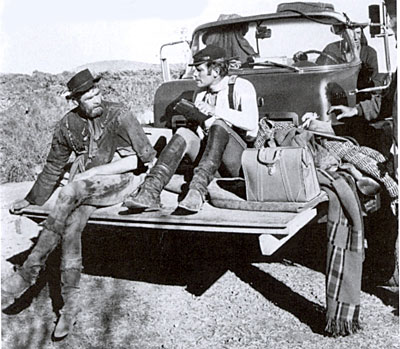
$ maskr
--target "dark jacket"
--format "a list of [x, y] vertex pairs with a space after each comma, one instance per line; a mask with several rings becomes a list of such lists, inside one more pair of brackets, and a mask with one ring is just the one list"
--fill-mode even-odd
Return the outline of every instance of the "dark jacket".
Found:
[[51, 147], [43, 170], [39, 175], [31, 190], [25, 198], [30, 204], [43, 205], [58, 186], [65, 172], [65, 168], [72, 153], [84, 156], [85, 169], [109, 163], [112, 159], [117, 147], [131, 147], [143, 163], [151, 162], [155, 156], [155, 152], [136, 118], [127, 108], [120, 104], [104, 101], [103, 105], [104, 111], [102, 115], [90, 121], [76, 108], [67, 113], [56, 126], [53, 136]]
[[381, 83], [377, 76], [379, 72], [378, 66], [378, 62], [377, 53], [375, 49], [368, 45], [368, 42], [363, 31], [362, 30], [361, 37], [361, 41], [360, 58], [362, 62], [362, 66], [361, 70], [359, 74], [359, 79], [361, 84], [358, 89], [375, 86], [379, 86]]
[[398, 144], [397, 123], [397, 71], [396, 71], [388, 88], [383, 94], [374, 95], [371, 99], [360, 102], [357, 106], [358, 112], [359, 115], [363, 115], [365, 119], [369, 121], [377, 119], [383, 119], [391, 116], [393, 119], [393, 138], [396, 145]]

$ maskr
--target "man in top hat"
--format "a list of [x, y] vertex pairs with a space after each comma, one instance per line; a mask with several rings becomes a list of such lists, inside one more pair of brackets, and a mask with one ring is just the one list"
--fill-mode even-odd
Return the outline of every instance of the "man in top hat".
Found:
[[[254, 86], [248, 80], [237, 78], [233, 85], [228, 74], [228, 66], [229, 60], [224, 49], [213, 45], [209, 45], [196, 53], [193, 58], [194, 76], [198, 89], [195, 98], [195, 105], [200, 111], [210, 116], [201, 127], [194, 131], [183, 127], [179, 128], [170, 141], [161, 153], [155, 165], [149, 172], [140, 188], [127, 199], [124, 204], [130, 208], [141, 208], [152, 210], [160, 208], [160, 193], [170, 180], [185, 154], [197, 165], [194, 170], [194, 174], [189, 185], [189, 190], [183, 200], [179, 203], [179, 207], [193, 213], [198, 212], [206, 199], [207, 187], [218, 169], [221, 175], [234, 177], [239, 176], [241, 165], [241, 155], [244, 149], [253, 143], [258, 131], [258, 110]], [[230, 86], [234, 87], [230, 95]]]
[[16, 202], [9, 211], [17, 213], [30, 204], [41, 205], [45, 203], [58, 186], [64, 174], [66, 165], [72, 152], [77, 156], [72, 166], [68, 184], [61, 188], [55, 205], [45, 222], [36, 244], [22, 266], [2, 283], [2, 291], [6, 304], [18, 297], [34, 284], [50, 253], [61, 243], [61, 291], [64, 304], [53, 334], [55, 339], [63, 338], [70, 332], [80, 309], [78, 294], [82, 264], [81, 247], [81, 234], [91, 214], [97, 207], [114, 205], [123, 201], [139, 182], [132, 171], [138, 167], [139, 160], [145, 164], [151, 163], [156, 154], [134, 115], [125, 107], [120, 104], [104, 101], [97, 85], [98, 78], [94, 78], [88, 69], [76, 74], [67, 84], [70, 93], [67, 98], [77, 102], [77, 107], [66, 114], [55, 128], [51, 148], [44, 167], [25, 199]]

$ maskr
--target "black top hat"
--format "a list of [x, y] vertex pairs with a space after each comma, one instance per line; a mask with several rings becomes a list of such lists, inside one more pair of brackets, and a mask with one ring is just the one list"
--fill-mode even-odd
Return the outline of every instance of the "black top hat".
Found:
[[223, 48], [213, 45], [208, 45], [203, 49], [197, 52], [193, 57], [193, 63], [188, 65], [191, 66], [195, 66], [200, 65], [207, 62], [213, 62], [219, 60], [223, 61], [227, 61], [229, 60], [226, 56], [226, 52]]
[[67, 86], [70, 92], [71, 93], [65, 97], [68, 99], [70, 99], [91, 89], [97, 81], [98, 82], [101, 78], [102, 77], [98, 77], [94, 78], [90, 71], [86, 69], [79, 72], [75, 75], [67, 82]]

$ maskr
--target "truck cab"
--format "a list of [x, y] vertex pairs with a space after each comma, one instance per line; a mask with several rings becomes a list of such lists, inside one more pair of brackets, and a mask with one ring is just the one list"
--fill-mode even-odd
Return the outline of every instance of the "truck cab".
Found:
[[[352, 22], [343, 14], [335, 12], [333, 5], [318, 3], [289, 3], [279, 5], [276, 13], [244, 17], [236, 16], [223, 16], [217, 21], [204, 24], [196, 28], [193, 34], [190, 46], [192, 56], [209, 44], [223, 47], [231, 58], [230, 74], [239, 76], [252, 82], [256, 90], [260, 118], [270, 114], [295, 113], [299, 118], [307, 112], [316, 112], [322, 119], [335, 121], [335, 115], [327, 115], [330, 105], [342, 105], [355, 106], [356, 96], [353, 92], [357, 86], [357, 80], [361, 65], [354, 38], [354, 28], [362, 24]], [[166, 81], [156, 91], [154, 106], [154, 126], [159, 127], [173, 127], [174, 111], [172, 106], [180, 97], [191, 98], [195, 89], [195, 83], [192, 78], [193, 70], [188, 66], [181, 79]], [[165, 70], [169, 69], [163, 64], [164, 76], [169, 77]]]
[[[335, 122], [335, 116], [326, 113], [331, 105], [355, 106], [357, 81], [361, 63], [354, 38], [354, 29], [362, 24], [353, 22], [344, 14], [335, 11], [333, 5], [320, 3], [298, 3], [280, 4], [275, 13], [243, 17], [237, 16], [226, 16], [217, 21], [204, 24], [196, 28], [189, 44], [191, 56], [211, 43], [223, 47], [231, 57], [229, 74], [249, 80], [255, 86], [260, 119], [264, 117], [291, 122], [298, 126], [300, 117], [308, 112], [315, 112], [324, 120]], [[268, 212], [236, 210], [215, 207], [207, 202], [199, 213], [187, 216], [176, 211], [180, 188], [183, 178], [173, 178], [171, 185], [164, 190], [161, 197], [164, 208], [157, 212], [131, 212], [120, 205], [99, 209], [90, 217], [89, 224], [136, 229], [156, 229], [180, 231], [196, 231], [210, 233], [256, 234], [259, 238], [262, 255], [272, 255], [302, 228], [318, 218], [320, 204], [327, 201], [327, 196], [323, 193], [307, 204], [291, 205], [291, 210], [286, 210], [283, 205], [277, 205], [275, 210]], [[188, 64], [179, 79], [171, 79], [167, 60], [160, 50], [164, 81], [156, 91], [154, 99], [154, 125], [145, 128], [146, 133], [156, 148], [169, 140], [177, 127], [184, 126], [185, 118], [175, 111], [174, 106], [182, 98], [192, 100], [196, 87], [192, 68]], [[30, 206], [23, 210], [23, 215], [40, 221], [47, 217], [57, 196], [57, 191], [44, 206]], [[376, 209], [376, 202], [372, 200], [370, 211]], [[175, 45], [183, 42], [175, 42], [165, 45]]]

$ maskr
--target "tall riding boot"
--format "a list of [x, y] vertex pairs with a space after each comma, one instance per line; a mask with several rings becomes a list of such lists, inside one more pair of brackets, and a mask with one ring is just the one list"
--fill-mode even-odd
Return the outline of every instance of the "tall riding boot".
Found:
[[185, 154], [186, 148], [186, 142], [184, 138], [178, 134], [175, 134], [161, 153], [155, 165], [150, 170], [145, 179], [136, 192], [132, 194], [125, 200], [124, 205], [129, 208], [144, 208], [148, 210], [155, 210], [161, 208], [160, 197], [161, 192], [168, 183], [175, 172]]
[[189, 190], [184, 199], [180, 202], [179, 207], [191, 212], [198, 212], [201, 208], [207, 194], [207, 187], [215, 175], [215, 173], [221, 165], [223, 155], [229, 140], [229, 134], [221, 125], [213, 125], [210, 129], [205, 150], [199, 163], [194, 171], [194, 175], [189, 186]]
[[37, 242], [23, 265], [14, 273], [2, 282], [1, 289], [4, 295], [8, 297], [18, 298], [21, 295], [31, 286], [35, 283], [41, 270], [44, 266], [49, 255], [57, 246], [61, 238], [60, 235], [44, 227], [40, 234]]
[[77, 316], [81, 309], [80, 306], [80, 298], [79, 300], [80, 289], [79, 285], [81, 276], [82, 260], [80, 257], [79, 259], [65, 260], [62, 261], [61, 272], [61, 292], [64, 304], [62, 309], [60, 311], [60, 315], [53, 333], [54, 340], [60, 340], [66, 337], [71, 331], [76, 321]]

